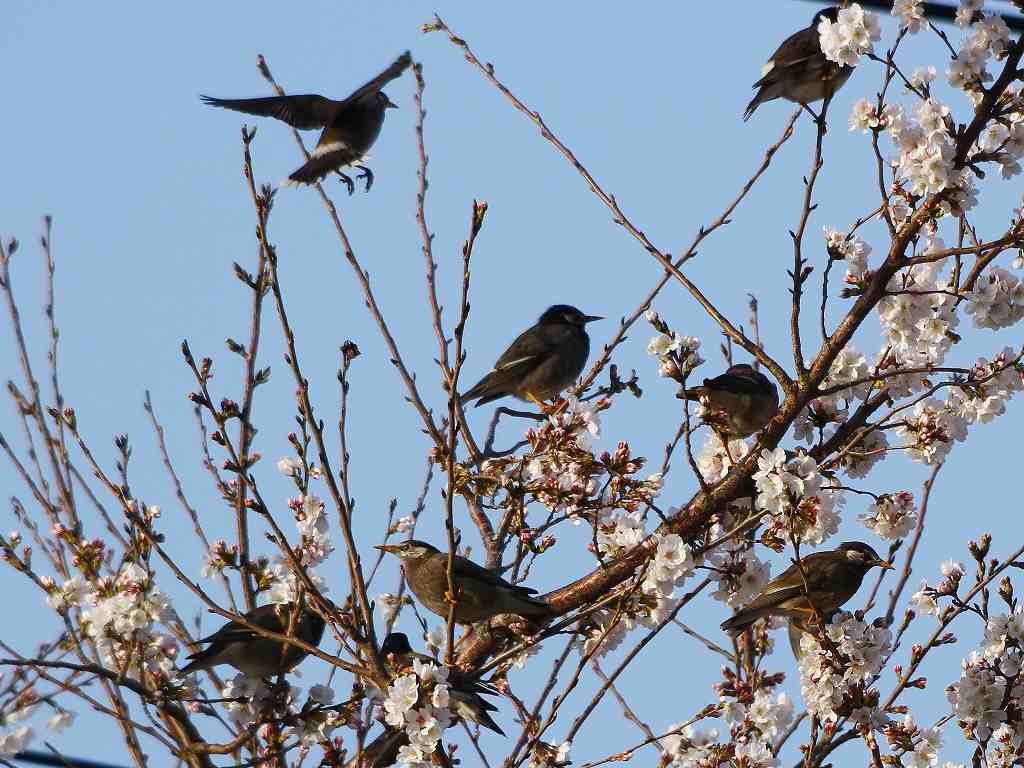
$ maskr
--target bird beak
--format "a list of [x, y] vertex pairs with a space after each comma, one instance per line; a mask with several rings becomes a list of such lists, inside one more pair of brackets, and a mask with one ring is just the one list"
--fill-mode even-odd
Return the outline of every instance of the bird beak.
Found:
[[895, 565], [886, 561], [879, 560], [874, 564], [884, 569], [894, 569]]
[[584, 323], [587, 323], [605, 319], [600, 316], [592, 316], [584, 315], [582, 319]]
[[385, 104], [385, 109], [391, 108], [398, 109], [398, 105], [393, 102], [387, 96]]
[[396, 545], [375, 545], [374, 548], [387, 553], [396, 553], [400, 551], [400, 547]]

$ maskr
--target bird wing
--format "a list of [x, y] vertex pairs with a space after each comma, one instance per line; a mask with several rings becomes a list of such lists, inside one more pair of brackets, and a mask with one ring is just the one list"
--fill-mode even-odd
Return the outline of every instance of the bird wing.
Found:
[[[254, 639], [259, 636], [252, 630], [236, 621], [229, 621], [214, 633], [195, 642], [200, 643], [227, 643]], [[276, 605], [271, 604], [258, 607], [248, 614], [246, 618], [249, 622], [266, 630], [281, 633], [285, 630], [278, 614]], [[289, 614], [285, 613], [286, 619]]]
[[244, 626], [233, 621], [230, 621], [215, 632], [205, 637], [194, 641], [198, 644], [207, 644], [211, 643], [226, 644], [237, 641], [249, 640], [255, 637], [254, 633], [249, 629]]
[[391, 65], [365, 84], [356, 90], [340, 103], [340, 110], [344, 108], [367, 94], [381, 90], [387, 83], [397, 78], [411, 65], [412, 61], [410, 52], [406, 51], [394, 61]]
[[745, 608], [758, 608], [782, 604], [791, 599], [805, 594], [805, 576], [807, 590], [812, 591], [829, 586], [829, 582], [833, 580], [833, 569], [829, 568], [831, 552], [812, 553], [802, 558], [803, 574], [795, 563], [766, 585], [760, 596]]
[[553, 348], [552, 339], [545, 333], [540, 326], [534, 326], [521, 334], [505, 351], [494, 365], [494, 371], [512, 373], [513, 371], [522, 373], [538, 365]]
[[199, 97], [206, 104], [254, 115], [273, 117], [301, 130], [321, 128], [331, 123], [343, 103], [314, 94], [279, 96], [245, 99], [222, 99], [206, 96]]
[[754, 83], [754, 87], [760, 87], [773, 81], [778, 77], [781, 70], [804, 63], [813, 56], [821, 54], [819, 35], [816, 27], [810, 27], [797, 32], [786, 39], [769, 59], [762, 71], [762, 78]]
[[703, 385], [711, 390], [729, 392], [737, 394], [758, 395], [764, 393], [764, 388], [756, 381], [750, 378], [727, 373], [724, 373], [712, 379], [706, 379]]
[[454, 575], [468, 577], [498, 587], [502, 587], [528, 595], [536, 594], [537, 590], [531, 588], [511, 584], [496, 573], [480, 566], [474, 562], [460, 556], [456, 556], [454, 561], [453, 570]]

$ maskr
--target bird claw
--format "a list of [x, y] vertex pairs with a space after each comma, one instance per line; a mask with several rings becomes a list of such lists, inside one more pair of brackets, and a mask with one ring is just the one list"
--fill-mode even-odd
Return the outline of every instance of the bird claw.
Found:
[[355, 185], [353, 179], [349, 176], [339, 171], [338, 170], [338, 174], [342, 183], [344, 183], [348, 190], [350, 197], [354, 192]]
[[361, 165], [357, 167], [362, 171], [356, 177], [360, 179], [365, 179], [365, 192], [369, 192], [372, 186], [374, 179], [374, 174], [370, 169]]

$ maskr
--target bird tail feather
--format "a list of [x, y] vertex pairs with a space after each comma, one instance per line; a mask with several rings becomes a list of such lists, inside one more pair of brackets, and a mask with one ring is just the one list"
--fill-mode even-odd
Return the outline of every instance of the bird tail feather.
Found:
[[290, 186], [312, 185], [324, 178], [332, 171], [353, 163], [357, 158], [352, 151], [342, 144], [327, 151], [322, 151], [318, 148], [306, 163], [291, 174], [290, 174], [286, 183]]
[[745, 109], [743, 116], [744, 122], [748, 121], [762, 101], [761, 99], [762, 93], [760, 90], [756, 96], [749, 102]]
[[473, 407], [478, 407], [492, 401], [499, 399], [507, 394], [503, 392], [495, 392], [495, 383], [491, 374], [483, 378], [475, 385], [460, 396], [460, 401], [464, 403], [474, 400], [477, 400]]
[[740, 611], [722, 623], [720, 626], [722, 630], [727, 632], [732, 636], [738, 635], [760, 618], [770, 613], [771, 607], [767, 608], [748, 608]]
[[211, 649], [204, 649], [185, 657], [191, 662], [179, 670], [179, 674], [183, 676], [208, 669], [213, 666], [210, 662], [214, 654], [211, 653]]

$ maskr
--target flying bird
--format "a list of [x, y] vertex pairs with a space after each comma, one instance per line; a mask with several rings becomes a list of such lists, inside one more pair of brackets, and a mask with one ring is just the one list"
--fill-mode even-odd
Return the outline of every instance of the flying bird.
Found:
[[[538, 590], [509, 583], [494, 572], [486, 569], [463, 557], [455, 555], [453, 566], [453, 581], [456, 592], [455, 621], [460, 624], [471, 624], [485, 621], [498, 614], [516, 614], [530, 620], [544, 620], [552, 617], [555, 611], [549, 604], [533, 596]], [[411, 539], [397, 545], [377, 545], [376, 549], [394, 554], [400, 559], [407, 582], [421, 604], [436, 615], [447, 618], [449, 605], [445, 598], [448, 588], [447, 564], [449, 556], [427, 542]]]
[[721, 628], [735, 637], [759, 619], [768, 616], [781, 616], [802, 627], [814, 621], [815, 609], [825, 622], [857, 592], [868, 570], [876, 566], [888, 569], [894, 567], [879, 556], [873, 548], [862, 542], [844, 542], [835, 550], [815, 553], [802, 558], [803, 574], [795, 563], [780, 575], [768, 583], [757, 597], [722, 624]]
[[[209, 647], [188, 655], [189, 663], [179, 671], [181, 675], [209, 669], [215, 665], [228, 664], [247, 676], [267, 678], [281, 672], [288, 672], [300, 663], [309, 653], [297, 646], [262, 636], [240, 623], [229, 621], [214, 633], [195, 642]], [[247, 621], [266, 630], [281, 634], [287, 633], [292, 606], [271, 604], [258, 607], [244, 615]], [[313, 646], [319, 646], [326, 624], [320, 615], [307, 608], [300, 614], [295, 625], [295, 637]]]
[[746, 363], [730, 366], [725, 373], [711, 379], [705, 379], [703, 385], [678, 391], [677, 398], [700, 402], [706, 408], [702, 418], [718, 433], [729, 439], [746, 438], [762, 429], [775, 415], [778, 410], [779, 402], [776, 385], [765, 375]]
[[806, 106], [810, 103], [823, 100], [827, 102], [852, 74], [853, 68], [828, 60], [821, 50], [818, 25], [824, 17], [835, 23], [838, 18], [839, 7], [830, 7], [817, 12], [810, 25], [787, 38], [762, 68], [762, 77], [752, 85], [759, 90], [744, 111], [744, 121], [748, 120], [760, 104], [780, 98]]
[[586, 324], [603, 318], [584, 314], [575, 307], [567, 305], [554, 305], [545, 310], [536, 324], [518, 336], [499, 358], [492, 371], [460, 397], [463, 402], [476, 401], [476, 407], [508, 395], [543, 406], [543, 401], [554, 398], [573, 383], [582, 371], [589, 355], [590, 341], [585, 329]]
[[323, 129], [309, 160], [289, 176], [286, 185], [312, 185], [337, 170], [352, 194], [354, 187], [352, 180], [340, 171], [343, 167], [354, 166], [360, 169], [359, 178], [365, 179], [365, 187], [368, 192], [374, 178], [371, 170], [362, 163], [381, 132], [386, 110], [397, 107], [381, 89], [389, 82], [399, 77], [411, 65], [411, 56], [408, 50], [386, 69], [342, 101], [337, 101], [313, 94], [241, 99], [222, 99], [201, 95], [201, 100], [206, 104], [254, 115], [273, 117], [301, 130]]

